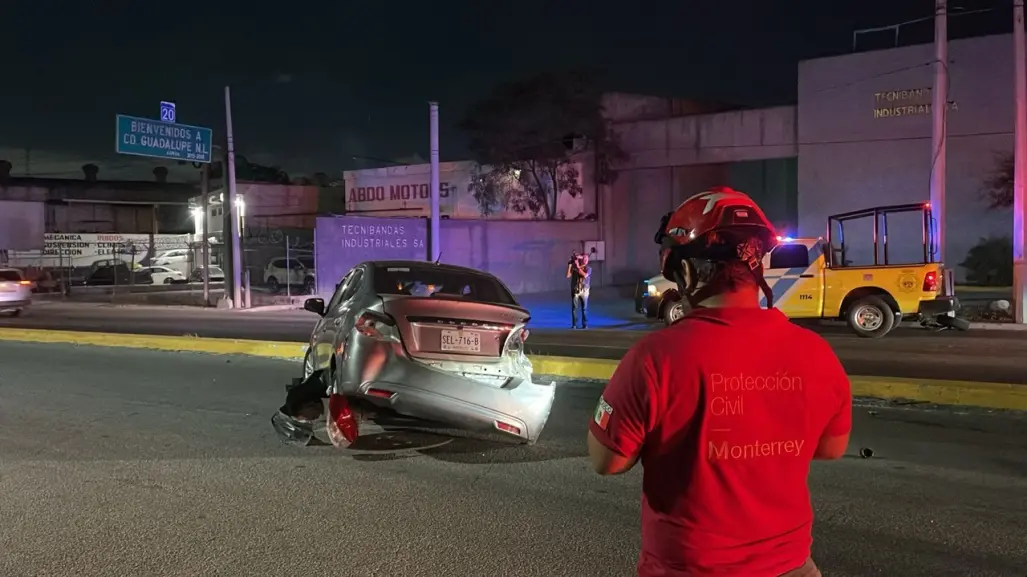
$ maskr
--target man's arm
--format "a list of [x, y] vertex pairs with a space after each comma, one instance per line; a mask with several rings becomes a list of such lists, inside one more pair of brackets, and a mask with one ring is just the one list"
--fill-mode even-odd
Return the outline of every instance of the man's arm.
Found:
[[820, 357], [826, 365], [825, 376], [825, 383], [839, 393], [836, 399], [837, 405], [827, 425], [822, 433], [813, 456], [816, 460], [832, 460], [839, 459], [845, 454], [850, 437], [852, 418], [852, 400], [850, 383], [844, 369], [833, 352], [825, 342], [827, 350], [822, 353]]
[[572, 263], [569, 262], [567, 266], [566, 277], [567, 278], [571, 278], [572, 272]]
[[621, 361], [598, 402], [589, 425], [587, 444], [593, 468], [600, 475], [620, 474], [629, 471], [637, 462], [647, 434], [653, 428], [654, 412], [651, 400], [657, 397], [651, 392], [655, 384], [655, 371], [649, 356], [640, 342], [634, 346]]

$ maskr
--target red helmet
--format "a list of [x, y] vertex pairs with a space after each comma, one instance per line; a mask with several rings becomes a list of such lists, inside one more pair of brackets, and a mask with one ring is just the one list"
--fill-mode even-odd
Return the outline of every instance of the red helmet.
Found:
[[721, 185], [689, 198], [663, 218], [655, 240], [661, 247], [660, 252], [662, 273], [667, 279], [676, 281], [683, 294], [694, 304], [702, 300], [696, 296], [696, 276], [693, 261], [741, 261], [746, 263], [767, 295], [768, 307], [773, 303], [770, 289], [762, 276], [762, 259], [778, 242], [772, 225], [755, 202], [743, 193]]

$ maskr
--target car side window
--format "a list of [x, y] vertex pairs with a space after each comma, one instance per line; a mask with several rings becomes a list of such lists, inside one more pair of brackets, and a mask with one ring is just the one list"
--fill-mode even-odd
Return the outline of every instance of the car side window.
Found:
[[771, 252], [770, 259], [770, 268], [773, 269], [807, 268], [810, 263], [809, 250], [804, 244], [784, 244], [778, 246]]
[[342, 294], [346, 287], [348, 281], [353, 275], [355, 271], [350, 271], [336, 286], [334, 293], [325, 310], [330, 312], [335, 310], [342, 301]]
[[346, 302], [354, 296], [359, 288], [363, 277], [363, 269], [355, 269], [344, 289], [339, 304]]

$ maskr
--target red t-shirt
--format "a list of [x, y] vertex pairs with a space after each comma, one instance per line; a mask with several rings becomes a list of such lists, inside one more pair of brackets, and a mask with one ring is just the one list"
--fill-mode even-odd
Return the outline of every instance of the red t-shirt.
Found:
[[792, 324], [777, 309], [698, 309], [671, 327], [644, 337], [626, 354], [603, 393], [589, 427], [593, 435], [607, 447], [624, 456], [640, 455], [643, 467], [642, 548], [638, 568], [640, 577], [699, 577], [714, 576], [775, 577], [801, 566], [810, 554], [812, 515], [807, 479], [811, 459], [821, 437], [847, 434], [851, 426], [851, 395], [848, 377], [828, 343], [815, 333]]

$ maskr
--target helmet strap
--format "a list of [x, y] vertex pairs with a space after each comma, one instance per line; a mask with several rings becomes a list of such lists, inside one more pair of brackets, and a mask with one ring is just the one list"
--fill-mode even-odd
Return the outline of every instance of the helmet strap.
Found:
[[753, 272], [761, 290], [766, 298], [767, 308], [769, 309], [774, 307], [774, 295], [772, 289], [764, 277], [761, 270], [759, 273], [754, 270]]
[[[704, 301], [716, 293], [714, 285], [708, 284], [698, 288], [698, 273], [690, 259], [685, 259], [683, 269], [686, 278], [681, 278], [679, 273], [675, 272], [676, 281], [682, 294], [693, 308], [698, 307]], [[763, 274], [762, 265], [749, 269], [766, 299], [768, 309], [774, 307], [774, 296], [773, 291]]]

